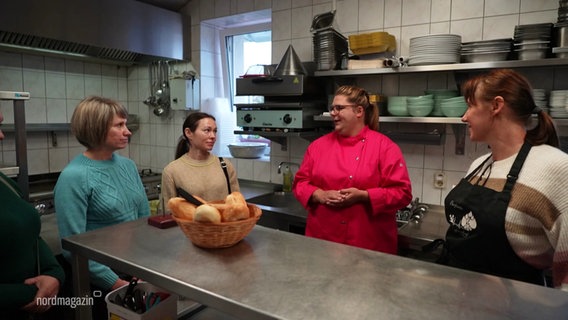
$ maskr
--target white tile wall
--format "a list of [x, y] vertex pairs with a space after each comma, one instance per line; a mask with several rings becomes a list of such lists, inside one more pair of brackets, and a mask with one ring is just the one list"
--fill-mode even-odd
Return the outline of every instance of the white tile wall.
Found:
[[[203, 20], [272, 7], [273, 43], [273, 63], [278, 63], [290, 43], [303, 61], [313, 59], [310, 28], [313, 16], [331, 10], [335, 4], [337, 29], [345, 35], [384, 30], [396, 36], [399, 55], [408, 55], [408, 44], [411, 37], [433, 33], [460, 33], [464, 42], [477, 40], [510, 37], [516, 24], [556, 22], [558, 0], [482, 0], [478, 1], [458, 0], [238, 0], [198, 0], [190, 3], [184, 10], [191, 15], [192, 31], [192, 62], [201, 77], [201, 101], [223, 96], [221, 77], [218, 65], [220, 60], [217, 35], [214, 28], [199, 25]], [[140, 118], [140, 128], [132, 137], [130, 146], [121, 152], [135, 160], [139, 167], [160, 170], [173, 159], [180, 129], [187, 112], [183, 111], [172, 112], [166, 117], [157, 118], [142, 101], [150, 95], [147, 67], [141, 66], [128, 68], [33, 55], [0, 52], [0, 90], [29, 90], [33, 98], [26, 104], [28, 122], [45, 123], [68, 122], [77, 103], [88, 94], [100, 94], [117, 99]], [[455, 155], [455, 138], [452, 128], [448, 124], [444, 144], [440, 146], [401, 144], [411, 175], [414, 196], [432, 204], [442, 204], [446, 194], [464, 175], [471, 160], [488, 151], [486, 146], [466, 141], [464, 155]], [[69, 132], [55, 132], [57, 145], [53, 145], [53, 136], [46, 133], [31, 133], [28, 137], [29, 161], [30, 173], [58, 172], [72, 159], [84, 149]], [[274, 142], [271, 149], [271, 161], [240, 159], [231, 159], [240, 178], [279, 183], [283, 180], [276, 167], [282, 161], [300, 162], [310, 141], [299, 138], [291, 138], [286, 141], [286, 151]], [[433, 74], [393, 75], [362, 79], [359, 84], [374, 92], [390, 95], [421, 95], [425, 88], [455, 88], [453, 74], [438, 73]], [[527, 76], [541, 87], [548, 90], [568, 88], [567, 67], [554, 70], [523, 70]], [[12, 134], [8, 133], [1, 143], [0, 160], [15, 163], [15, 148]], [[13, 122], [12, 104], [6, 101], [0, 101], [0, 108], [7, 124]], [[429, 129], [429, 126], [413, 126], [384, 123], [380, 127], [411, 131]], [[446, 178], [446, 188], [440, 189], [433, 188], [433, 174], [444, 171]]]

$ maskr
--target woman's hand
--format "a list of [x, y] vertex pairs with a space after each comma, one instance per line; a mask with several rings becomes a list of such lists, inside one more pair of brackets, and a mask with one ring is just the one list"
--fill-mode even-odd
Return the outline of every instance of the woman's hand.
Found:
[[364, 190], [360, 190], [356, 188], [346, 188], [348, 189], [334, 190], [328, 190], [326, 191], [319, 189], [314, 192], [312, 196], [312, 201], [316, 203], [327, 205], [333, 207], [347, 207], [352, 205], [358, 202], [362, 202], [368, 200], [368, 192]]
[[[60, 284], [58, 280], [51, 276], [45, 275], [41, 275], [36, 277], [26, 279], [24, 283], [28, 285], [35, 285], [38, 289], [36, 295], [32, 301], [22, 308], [22, 310], [33, 313], [41, 313], [46, 311], [52, 306], [48, 304], [37, 304], [38, 299], [55, 297], [59, 291]], [[47, 302], [50, 301], [46, 299], [39, 302]]]
[[346, 188], [348, 189], [343, 189], [339, 190], [339, 192], [342, 197], [341, 206], [350, 206], [356, 203], [360, 202], [364, 202], [368, 200], [368, 193], [366, 190], [362, 190], [355, 188]]
[[125, 280], [118, 278], [116, 282], [113, 285], [111, 289], [112, 290], [114, 290], [129, 284], [129, 282]]

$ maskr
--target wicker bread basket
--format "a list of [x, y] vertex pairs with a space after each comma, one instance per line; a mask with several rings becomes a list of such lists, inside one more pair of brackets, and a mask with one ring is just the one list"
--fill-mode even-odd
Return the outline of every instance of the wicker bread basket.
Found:
[[253, 204], [247, 203], [251, 215], [248, 219], [231, 222], [225, 222], [217, 224], [205, 223], [182, 219], [173, 216], [183, 232], [191, 241], [196, 246], [204, 248], [224, 248], [233, 246], [244, 238], [251, 231], [262, 214], [262, 210], [257, 206]]

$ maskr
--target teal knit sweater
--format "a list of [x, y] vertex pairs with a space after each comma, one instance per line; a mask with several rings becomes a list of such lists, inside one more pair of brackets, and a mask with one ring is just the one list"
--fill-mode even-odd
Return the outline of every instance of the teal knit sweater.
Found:
[[[116, 154], [109, 160], [92, 160], [81, 154], [75, 158], [64, 168], [59, 177], [54, 191], [56, 215], [61, 238], [137, 219], [142, 217], [149, 216], [150, 210], [145, 192], [135, 164], [132, 160]], [[91, 283], [108, 291], [118, 279], [118, 275], [108, 267], [93, 261], [89, 261], [90, 278]], [[67, 251], [63, 251], [64, 256], [69, 259], [71, 254]]]
[[39, 214], [31, 204], [21, 198], [21, 192], [13, 180], [0, 173], [0, 241], [3, 245], [0, 255], [0, 319], [18, 319], [24, 317], [24, 313], [18, 309], [31, 302], [36, 294], [38, 288], [34, 285], [27, 285], [23, 283], [25, 279], [34, 277], [38, 275], [38, 262], [41, 275], [49, 275], [57, 278], [62, 286], [65, 278], [64, 271], [58, 263], [49, 247], [39, 236], [41, 223]]

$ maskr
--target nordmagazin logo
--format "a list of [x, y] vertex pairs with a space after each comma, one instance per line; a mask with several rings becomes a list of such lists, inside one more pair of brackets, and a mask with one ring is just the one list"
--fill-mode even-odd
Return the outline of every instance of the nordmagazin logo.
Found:
[[83, 297], [60, 297], [56, 296], [52, 297], [48, 297], [36, 298], [36, 304], [39, 305], [62, 306], [66, 306], [74, 309], [79, 306], [94, 306], [94, 297], [99, 297], [103, 294], [101, 291], [93, 291], [93, 296], [89, 296], [87, 295]]

